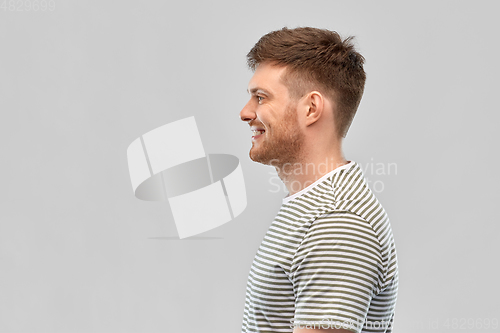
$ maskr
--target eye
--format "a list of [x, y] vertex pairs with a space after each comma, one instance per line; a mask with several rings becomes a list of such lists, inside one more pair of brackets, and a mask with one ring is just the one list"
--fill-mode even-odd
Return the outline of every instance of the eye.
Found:
[[259, 103], [265, 98], [261, 96], [256, 96], [257, 99]]

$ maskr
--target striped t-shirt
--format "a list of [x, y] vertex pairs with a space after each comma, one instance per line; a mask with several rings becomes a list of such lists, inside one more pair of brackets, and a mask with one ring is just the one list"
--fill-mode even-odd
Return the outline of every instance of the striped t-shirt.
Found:
[[242, 328], [242, 332], [293, 332], [294, 327], [307, 328], [344, 328], [356, 332], [391, 332], [398, 287], [398, 272], [396, 252], [393, 235], [387, 214], [370, 189], [359, 165], [352, 161], [327, 174], [303, 190], [284, 199], [280, 210], [268, 230], [253, 261], [248, 278]]

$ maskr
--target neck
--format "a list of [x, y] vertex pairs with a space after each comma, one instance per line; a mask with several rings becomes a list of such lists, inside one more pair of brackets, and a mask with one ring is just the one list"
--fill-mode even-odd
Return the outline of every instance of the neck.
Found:
[[298, 192], [312, 184], [323, 176], [339, 167], [348, 163], [341, 152], [337, 153], [315, 158], [304, 158], [294, 163], [286, 163], [283, 165], [275, 166], [279, 177], [285, 185], [290, 195], [292, 195]]

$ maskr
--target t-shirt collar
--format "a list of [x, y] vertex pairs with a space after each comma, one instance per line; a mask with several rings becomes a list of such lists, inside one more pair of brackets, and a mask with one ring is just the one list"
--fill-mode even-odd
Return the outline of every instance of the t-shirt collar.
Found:
[[298, 192], [290, 196], [289, 194], [285, 197], [283, 199], [283, 204], [285, 204], [301, 196], [306, 193], [317, 185], [321, 183], [333, 175], [341, 170], [351, 167], [355, 162], [353, 161], [349, 161], [348, 163], [337, 168], [329, 172], [305, 188]]

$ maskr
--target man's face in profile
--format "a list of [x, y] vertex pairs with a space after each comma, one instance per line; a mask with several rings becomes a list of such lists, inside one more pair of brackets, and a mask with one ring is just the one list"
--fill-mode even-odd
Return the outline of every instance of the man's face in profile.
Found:
[[252, 131], [252, 147], [249, 154], [252, 160], [264, 164], [279, 166], [288, 163], [298, 162], [304, 142], [304, 135], [299, 125], [297, 111], [297, 101], [290, 100], [288, 89], [280, 80], [285, 68], [274, 66], [268, 63], [262, 63], [257, 68], [248, 85], [248, 90], [251, 95], [250, 100], [240, 112], [240, 116], [243, 121], [248, 121]]

